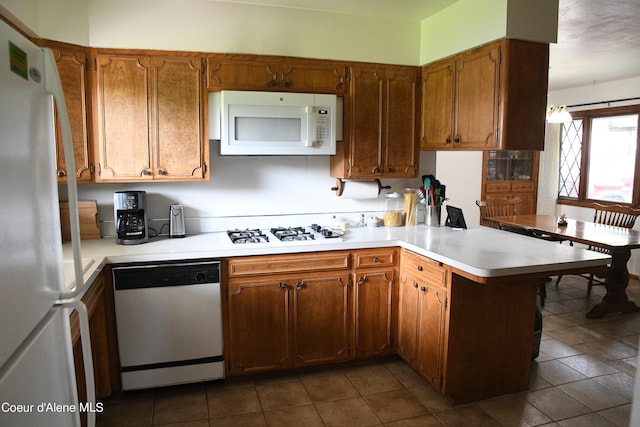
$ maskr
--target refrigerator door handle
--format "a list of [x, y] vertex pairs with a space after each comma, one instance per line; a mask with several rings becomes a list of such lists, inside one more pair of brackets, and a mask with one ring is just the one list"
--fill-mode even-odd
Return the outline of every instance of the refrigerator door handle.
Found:
[[[78, 313], [83, 361], [85, 377], [85, 382], [87, 401], [90, 409], [96, 408], [95, 381], [93, 366], [93, 362], [91, 346], [88, 313], [86, 306], [81, 300], [63, 300], [56, 302], [57, 306], [75, 309]], [[95, 427], [96, 419], [96, 414], [92, 409], [87, 412], [87, 427]]]
[[78, 208], [77, 183], [73, 144], [70, 123], [63, 90], [57, 69], [57, 66], [53, 54], [49, 49], [43, 48], [44, 57], [45, 79], [45, 86], [48, 93], [52, 94], [56, 103], [62, 136], [66, 166], [68, 171], [67, 179], [70, 225], [75, 282], [74, 286], [69, 289], [62, 291], [59, 299], [63, 300], [75, 298], [82, 291], [83, 285], [83, 275]]

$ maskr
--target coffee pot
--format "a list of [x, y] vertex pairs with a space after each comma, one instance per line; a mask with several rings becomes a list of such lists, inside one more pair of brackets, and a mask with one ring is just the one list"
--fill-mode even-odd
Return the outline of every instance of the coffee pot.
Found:
[[114, 193], [114, 213], [116, 240], [117, 244], [127, 245], [140, 244], [148, 241], [146, 206], [146, 192], [142, 191], [124, 191]]
[[186, 236], [184, 217], [184, 205], [176, 204], [170, 205], [169, 232], [169, 238], [181, 238]]

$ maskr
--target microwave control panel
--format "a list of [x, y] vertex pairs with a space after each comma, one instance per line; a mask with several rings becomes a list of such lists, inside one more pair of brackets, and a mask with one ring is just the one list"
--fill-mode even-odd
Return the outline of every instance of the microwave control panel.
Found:
[[314, 125], [314, 130], [313, 141], [314, 145], [330, 144], [332, 136], [332, 124], [331, 109], [324, 107], [313, 107]]

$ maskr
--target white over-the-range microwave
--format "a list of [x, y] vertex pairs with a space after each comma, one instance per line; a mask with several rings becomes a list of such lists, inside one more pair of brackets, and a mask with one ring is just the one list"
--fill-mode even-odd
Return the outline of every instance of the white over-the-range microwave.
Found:
[[245, 91], [209, 92], [209, 139], [220, 141], [220, 155], [333, 155], [336, 151], [336, 140], [342, 140], [342, 99], [334, 95], [320, 94]]

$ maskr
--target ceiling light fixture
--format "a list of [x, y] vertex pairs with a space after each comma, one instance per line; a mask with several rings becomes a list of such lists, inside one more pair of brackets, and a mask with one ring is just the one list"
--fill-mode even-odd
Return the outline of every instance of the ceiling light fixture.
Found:
[[572, 116], [567, 110], [566, 105], [558, 106], [550, 105], [547, 110], [547, 122], [552, 123], [563, 123], [572, 121]]

